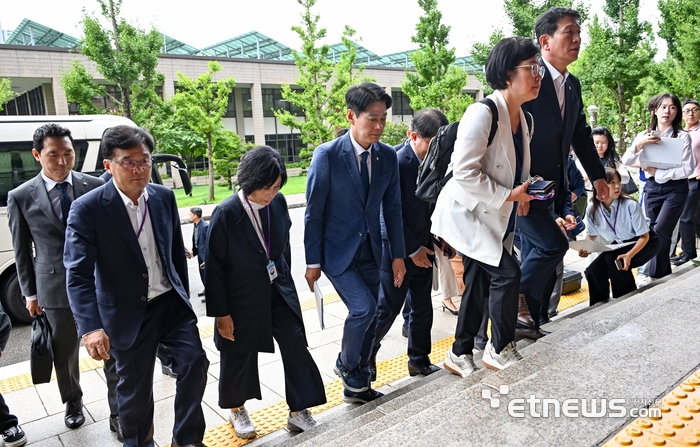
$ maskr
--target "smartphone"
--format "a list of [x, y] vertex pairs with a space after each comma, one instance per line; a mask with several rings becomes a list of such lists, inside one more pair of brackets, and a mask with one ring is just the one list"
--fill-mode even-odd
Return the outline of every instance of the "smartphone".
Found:
[[655, 131], [651, 131], [650, 133], [653, 137], [660, 138], [661, 138], [662, 132], [657, 130], [653, 130]]
[[618, 270], [622, 270], [624, 267], [624, 260], [622, 259], [616, 259], [615, 262], [615, 264]]

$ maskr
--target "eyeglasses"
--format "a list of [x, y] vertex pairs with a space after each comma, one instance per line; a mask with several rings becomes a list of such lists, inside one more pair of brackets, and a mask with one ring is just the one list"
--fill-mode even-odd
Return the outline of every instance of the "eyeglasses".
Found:
[[128, 160], [124, 161], [112, 160], [109, 161], [120, 164], [124, 169], [129, 170], [135, 170], [137, 166], [141, 169], [144, 170], [151, 168], [152, 164], [152, 159], [148, 158], [150, 159], [145, 159], [137, 162]]
[[529, 65], [522, 65], [514, 67], [516, 68], [530, 68], [532, 76], [535, 78], [539, 77], [541, 78], [544, 76], [545, 72], [545, 67], [540, 65], [541, 64], [533, 64]]
[[700, 112], [700, 108], [699, 108], [695, 107], [697, 108], [687, 109], [683, 110], [682, 113], [685, 114], [694, 114], [698, 112]]

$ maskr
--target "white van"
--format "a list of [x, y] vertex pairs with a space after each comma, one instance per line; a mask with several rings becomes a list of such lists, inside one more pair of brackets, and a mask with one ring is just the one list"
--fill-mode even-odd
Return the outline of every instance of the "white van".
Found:
[[[25, 307], [25, 300], [21, 293], [15, 269], [14, 254], [7, 216], [7, 199], [9, 191], [37, 175], [41, 170], [41, 165], [34, 158], [32, 153], [34, 132], [38, 127], [51, 122], [57, 123], [71, 130], [75, 145], [75, 161], [74, 170], [99, 176], [104, 170], [99, 147], [101, 136], [107, 128], [117, 125], [135, 125], [132, 121], [124, 117], [108, 115], [78, 115], [74, 116], [0, 116], [0, 301], [6, 313], [15, 321], [30, 323], [31, 318]], [[154, 154], [154, 162], [175, 162], [186, 192], [191, 192], [191, 185], [183, 162], [179, 157], [165, 154]], [[153, 169], [152, 182], [162, 183], [157, 169]]]

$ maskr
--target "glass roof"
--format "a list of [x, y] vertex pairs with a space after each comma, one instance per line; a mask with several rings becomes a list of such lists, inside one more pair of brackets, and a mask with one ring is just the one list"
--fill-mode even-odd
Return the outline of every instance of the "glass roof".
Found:
[[[162, 34], [163, 43], [161, 50], [163, 54], [194, 55], [286, 61], [293, 61], [292, 49], [285, 45], [256, 31], [252, 31], [241, 35], [201, 49], [201, 50], [169, 36]], [[79, 40], [73, 37], [25, 18], [7, 40], [5, 44], [43, 46], [67, 48], [74, 48], [78, 46]], [[413, 64], [409, 56], [414, 50], [407, 51], [381, 56], [356, 43], [357, 47], [357, 62], [369, 67], [381, 67], [412, 68]], [[470, 72], [482, 71], [483, 67], [475, 64], [470, 56], [464, 56], [456, 59], [453, 65], [459, 66]], [[346, 51], [345, 45], [341, 43], [331, 44], [328, 59], [335, 61], [340, 61], [340, 55]]]
[[163, 45], [161, 48], [161, 52], [165, 54], [170, 54], [193, 55], [198, 54], [200, 50], [171, 37], [161, 34], [163, 41]]
[[73, 48], [77, 47], [79, 40], [73, 37], [35, 22], [25, 18], [4, 43], [14, 45], [28, 45], [67, 48]]
[[219, 56], [235, 58], [246, 58], [272, 60], [290, 61], [294, 60], [292, 53], [292, 49], [283, 44], [256, 31], [252, 31], [247, 33], [219, 43], [206, 47], [201, 50], [201, 54], [212, 56]]

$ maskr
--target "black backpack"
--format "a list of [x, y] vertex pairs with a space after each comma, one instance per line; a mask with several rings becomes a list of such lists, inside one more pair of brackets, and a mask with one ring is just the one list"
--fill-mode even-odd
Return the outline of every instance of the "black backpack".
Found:
[[[452, 177], [453, 173], [446, 174], [454, 148], [459, 121], [440, 127], [437, 134], [430, 140], [428, 152], [419, 167], [416, 185], [416, 197], [424, 201], [435, 203], [440, 192]], [[495, 104], [490, 98], [485, 98], [479, 101], [490, 109], [492, 117], [491, 127], [487, 145], [491, 146], [497, 130], [499, 114]], [[528, 133], [532, 126], [532, 117], [527, 111], [525, 114], [528, 128]]]

